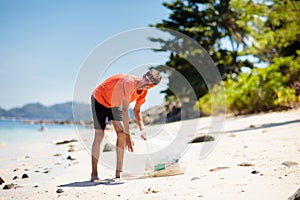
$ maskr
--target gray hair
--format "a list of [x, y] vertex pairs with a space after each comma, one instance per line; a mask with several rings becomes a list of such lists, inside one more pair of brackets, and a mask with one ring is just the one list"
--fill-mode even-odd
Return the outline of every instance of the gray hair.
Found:
[[158, 85], [162, 79], [162, 77], [159, 71], [157, 70], [152, 69], [150, 70], [145, 74], [150, 80], [153, 84]]

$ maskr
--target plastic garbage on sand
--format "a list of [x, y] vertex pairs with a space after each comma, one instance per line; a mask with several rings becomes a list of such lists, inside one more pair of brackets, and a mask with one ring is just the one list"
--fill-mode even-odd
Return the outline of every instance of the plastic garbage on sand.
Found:
[[[176, 133], [164, 130], [160, 134], [153, 137], [148, 138], [146, 142], [147, 152], [145, 155], [145, 168], [144, 172], [121, 172], [121, 178], [126, 179], [135, 179], [153, 177], [159, 177], [168, 176], [181, 175], [185, 173], [187, 163], [188, 155], [184, 154], [183, 149], [186, 145], [179, 149], [179, 146], [183, 144], [186, 140], [182, 138], [177, 138], [181, 136]], [[174, 143], [176, 137], [178, 141], [184, 142], [181, 144], [177, 142]]]
[[171, 176], [184, 174], [185, 170], [185, 165], [182, 164], [182, 161], [181, 163], [177, 162], [175, 163], [169, 164], [168, 165], [169, 161], [161, 161], [161, 162], [153, 166], [155, 167], [151, 169], [153, 170], [148, 170], [146, 174], [147, 177], [156, 177]]
[[145, 164], [145, 168], [146, 176], [149, 177], [153, 177], [172, 176], [177, 175], [184, 174], [186, 167], [187, 161], [186, 163], [186, 158], [182, 157], [180, 157], [181, 155], [174, 153], [174, 154], [171, 152], [167, 152], [169, 153], [166, 153], [162, 156], [157, 156], [148, 157], [146, 160]]

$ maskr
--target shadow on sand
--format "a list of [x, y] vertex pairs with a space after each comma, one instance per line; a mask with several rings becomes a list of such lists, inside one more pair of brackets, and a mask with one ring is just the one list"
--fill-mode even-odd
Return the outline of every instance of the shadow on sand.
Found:
[[78, 182], [69, 183], [57, 186], [60, 187], [90, 187], [100, 185], [105, 185], [110, 186], [124, 184], [124, 181], [115, 179], [107, 179], [103, 180], [99, 182], [84, 181]]
[[268, 128], [281, 126], [295, 123], [300, 123], [300, 119], [298, 119], [296, 120], [287, 121], [283, 122], [273, 123], [263, 124], [258, 126], [254, 125], [252, 125], [248, 128], [243, 129], [235, 130], [226, 131], [226, 133], [233, 132], [239, 132], [251, 130], [257, 130], [265, 128]]

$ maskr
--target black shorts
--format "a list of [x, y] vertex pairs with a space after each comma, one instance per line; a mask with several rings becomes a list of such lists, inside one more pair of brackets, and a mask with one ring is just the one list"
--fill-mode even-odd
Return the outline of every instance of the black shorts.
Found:
[[118, 121], [122, 121], [122, 112], [121, 107], [118, 107], [108, 108], [101, 104], [92, 96], [91, 97], [91, 106], [93, 117], [94, 129], [97, 129], [104, 130], [106, 126], [106, 118], [108, 121], [113, 120]]

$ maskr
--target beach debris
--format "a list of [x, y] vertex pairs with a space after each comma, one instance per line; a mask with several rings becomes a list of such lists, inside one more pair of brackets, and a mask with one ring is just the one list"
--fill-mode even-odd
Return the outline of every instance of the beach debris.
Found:
[[282, 162], [281, 164], [289, 168], [289, 167], [294, 166], [299, 164], [297, 162], [289, 161], [284, 161], [286, 162]]
[[230, 167], [218, 167], [216, 168], [208, 170], [211, 172], [214, 172], [219, 171], [224, 169], [228, 169]]
[[59, 145], [66, 144], [74, 142], [78, 142], [78, 140], [74, 139], [70, 140], [65, 140], [61, 142], [57, 142], [56, 145]]
[[14, 180], [18, 179], [19, 177], [18, 176], [14, 176], [13, 179]]
[[62, 154], [58, 153], [53, 155], [55, 157], [62, 156]]
[[300, 198], [300, 188], [298, 188], [298, 189], [292, 196], [287, 199], [289, 200], [299, 200]]
[[205, 135], [206, 136], [200, 136], [195, 138], [191, 141], [188, 143], [196, 143], [205, 142], [214, 141], [215, 140], [214, 137]]
[[74, 152], [75, 151], [72, 144], [71, 146], [70, 144], [70, 149], [69, 147], [68, 152]]
[[26, 174], [23, 174], [22, 177], [22, 179], [28, 178], [30, 177]]
[[244, 162], [239, 164], [237, 165], [239, 166], [248, 167], [249, 166], [253, 166], [255, 165], [250, 163]]
[[0, 177], [0, 185], [6, 182]]
[[72, 161], [77, 159], [73, 158], [69, 155], [67, 158], [67, 160], [71, 160]]
[[159, 171], [150, 172], [152, 173], [147, 174], [147, 177], [158, 177], [171, 176], [180, 175], [184, 174], [185, 168], [186, 167], [181, 166], [180, 163], [175, 163], [170, 166], [166, 167], [165, 166], [166, 166], [164, 163], [164, 166], [165, 168], [163, 170], [163, 164], [160, 164], [156, 165], [156, 169]]
[[114, 145], [110, 143], [106, 143], [104, 146], [103, 152], [110, 152], [115, 150], [115, 149]]
[[256, 128], [256, 126], [254, 125], [250, 125], [249, 128]]
[[60, 188], [58, 189], [57, 189], [56, 193], [63, 193], [64, 191]]
[[144, 191], [145, 194], [156, 193], [160, 192], [156, 189], [154, 189], [150, 187], [148, 189]]
[[201, 179], [198, 177], [193, 177], [191, 180], [192, 181]]
[[11, 184], [7, 184], [2, 188], [5, 190], [9, 189], [13, 189], [14, 188], [14, 184], [12, 182]]
[[260, 172], [256, 170], [255, 170], [250, 173], [252, 174], [259, 174]]

